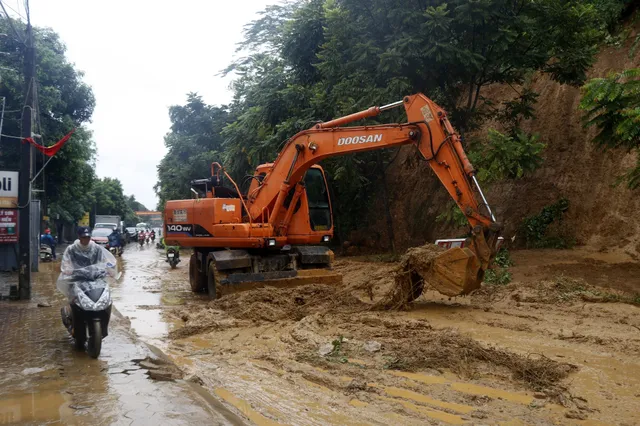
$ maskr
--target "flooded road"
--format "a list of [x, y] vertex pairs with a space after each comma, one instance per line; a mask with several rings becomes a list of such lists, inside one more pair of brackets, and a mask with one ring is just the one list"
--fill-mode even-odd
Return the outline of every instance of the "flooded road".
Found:
[[[135, 425], [158, 424], [243, 424], [242, 420], [212, 398], [198, 385], [181, 379], [181, 374], [167, 360], [161, 352], [143, 343], [130, 329], [129, 320], [114, 309], [109, 335], [104, 341], [100, 357], [96, 360], [74, 349], [72, 340], [61, 323], [59, 310], [65, 299], [55, 291], [55, 280], [59, 272], [59, 263], [42, 264], [39, 273], [34, 273], [33, 298], [30, 302], [0, 302], [0, 424], [22, 424]], [[127, 265], [127, 257], [158, 256], [155, 250], [137, 253], [131, 244], [122, 259], [124, 274], [122, 281], [113, 288], [115, 309], [127, 310], [136, 305], [151, 304], [161, 295], [135, 287], [146, 274], [132, 274]], [[167, 325], [159, 319], [154, 310], [139, 309], [141, 313], [132, 322], [153, 339], [166, 333]], [[157, 373], [167, 371], [174, 375], [168, 377]]]

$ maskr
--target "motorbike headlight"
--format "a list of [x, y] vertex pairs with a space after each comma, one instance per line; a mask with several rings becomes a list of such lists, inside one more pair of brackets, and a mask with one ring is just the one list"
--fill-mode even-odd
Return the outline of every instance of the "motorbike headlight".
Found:
[[96, 311], [100, 311], [105, 310], [110, 306], [111, 302], [110, 290], [107, 286], [107, 288], [105, 288], [99, 300], [95, 303], [94, 310]]
[[95, 302], [85, 294], [83, 290], [77, 287], [74, 289], [76, 296], [73, 301], [77, 306], [86, 311], [101, 311], [107, 309], [111, 305], [111, 301], [110, 290], [107, 284], [104, 289], [100, 297], [97, 302]]

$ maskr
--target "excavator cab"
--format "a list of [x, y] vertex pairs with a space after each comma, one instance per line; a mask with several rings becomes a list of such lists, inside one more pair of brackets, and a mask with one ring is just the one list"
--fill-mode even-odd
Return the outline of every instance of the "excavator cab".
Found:
[[[313, 239], [317, 239], [313, 235], [320, 232], [324, 238], [319, 242], [328, 242], [333, 236], [333, 216], [329, 189], [326, 175], [322, 167], [318, 165], [314, 165], [307, 170], [300, 184], [303, 189], [293, 209], [289, 227], [289, 235], [294, 236], [294, 243], [303, 244], [308, 242], [299, 240], [305, 235], [309, 235]], [[258, 166], [253, 176], [246, 177], [245, 181], [251, 179], [251, 183], [247, 192], [247, 198], [251, 200], [251, 195], [259, 191], [264, 178], [273, 166], [272, 162]], [[286, 215], [295, 196], [296, 188], [292, 186], [283, 202], [283, 209], [282, 220], [286, 220]], [[301, 207], [305, 213], [303, 216], [299, 214]]]
[[310, 226], [313, 231], [327, 231], [332, 229], [333, 225], [332, 220], [332, 216], [328, 186], [323, 171], [319, 166], [308, 170], [304, 178], [309, 214]]

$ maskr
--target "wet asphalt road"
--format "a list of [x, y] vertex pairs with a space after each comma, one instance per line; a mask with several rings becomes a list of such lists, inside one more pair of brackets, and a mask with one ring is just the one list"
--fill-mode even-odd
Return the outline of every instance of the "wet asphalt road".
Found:
[[[0, 424], [115, 424], [119, 425], [176, 424], [242, 424], [243, 420], [229, 411], [197, 385], [185, 380], [165, 381], [152, 380], [142, 359], [163, 359], [162, 353], [146, 341], [161, 347], [168, 328], [161, 318], [157, 307], [161, 302], [171, 304], [172, 300], [162, 301], [157, 289], [170, 271], [168, 265], [163, 261], [161, 252], [150, 246], [142, 248], [130, 244], [123, 255], [121, 266], [124, 273], [119, 283], [113, 286], [114, 306], [119, 312], [113, 313], [109, 336], [103, 342], [102, 352], [98, 360], [92, 360], [86, 353], [76, 351], [67, 332], [61, 324], [59, 309], [65, 300], [54, 288], [60, 265], [56, 263], [43, 265], [40, 272], [34, 274], [33, 299], [28, 302], [0, 301]], [[40, 301], [51, 307], [37, 307]]]

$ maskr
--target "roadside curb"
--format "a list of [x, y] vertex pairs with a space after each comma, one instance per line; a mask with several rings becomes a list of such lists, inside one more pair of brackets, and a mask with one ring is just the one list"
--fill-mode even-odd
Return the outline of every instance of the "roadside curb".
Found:
[[[168, 365], [172, 368], [180, 372], [184, 378], [185, 372], [165, 353], [158, 347], [142, 340], [132, 327], [130, 320], [126, 317], [112, 304], [112, 325], [119, 328], [136, 344], [144, 347], [149, 352], [151, 360], [156, 360], [160, 364]], [[206, 405], [219, 414], [232, 425], [247, 425], [246, 421], [239, 415], [235, 413], [230, 409], [220, 400], [213, 395], [203, 386], [195, 381], [183, 379], [174, 379], [173, 381], [187, 386], [196, 393]], [[155, 380], [150, 377], [149, 380]]]

